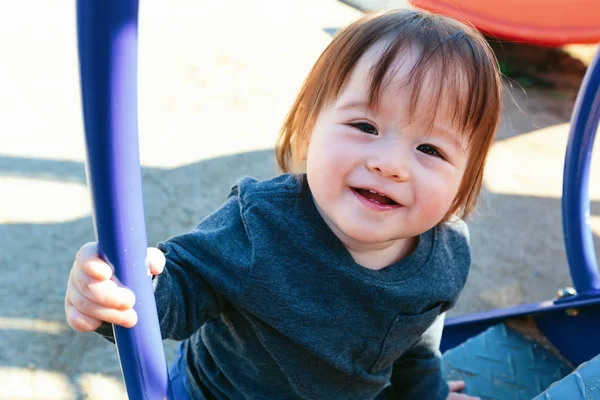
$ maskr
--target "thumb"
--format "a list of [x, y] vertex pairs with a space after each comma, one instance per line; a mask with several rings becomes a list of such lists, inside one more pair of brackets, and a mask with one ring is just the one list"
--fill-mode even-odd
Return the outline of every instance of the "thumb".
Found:
[[165, 257], [162, 251], [157, 248], [151, 247], [147, 249], [147, 260], [149, 264], [150, 270], [151, 275], [158, 275], [163, 272], [166, 261]]

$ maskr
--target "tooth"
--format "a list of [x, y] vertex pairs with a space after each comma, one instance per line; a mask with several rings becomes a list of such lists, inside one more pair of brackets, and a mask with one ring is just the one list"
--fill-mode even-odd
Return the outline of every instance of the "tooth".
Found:
[[376, 194], [377, 194], [379, 193], [373, 190], [369, 189], [370, 192]]

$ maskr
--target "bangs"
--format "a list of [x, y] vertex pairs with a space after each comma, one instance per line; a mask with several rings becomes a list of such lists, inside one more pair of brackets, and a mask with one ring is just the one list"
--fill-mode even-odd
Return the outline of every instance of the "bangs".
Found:
[[[494, 55], [485, 52], [485, 46], [474, 46], [473, 37], [467, 36], [461, 28], [453, 32], [437, 29], [412, 31], [421, 34], [401, 39], [395, 36], [382, 39], [384, 45], [371, 69], [368, 96], [368, 107], [373, 110], [377, 110], [381, 94], [387, 90], [399, 90], [410, 95], [407, 124], [415, 122], [430, 129], [439, 118], [449, 122], [452, 130], [458, 132], [470, 145], [473, 137], [481, 129], [492, 129], [497, 121], [485, 121], [486, 112], [492, 104], [499, 104], [498, 81]], [[411, 64], [407, 74], [397, 87], [390, 86], [400, 68], [405, 68], [407, 64]]]
[[[376, 110], [382, 92], [387, 90], [397, 71], [410, 57], [411, 53], [416, 56], [401, 88], [410, 92], [409, 122], [417, 121], [431, 127], [442, 112], [446, 120], [452, 122], [452, 127], [465, 136], [470, 144], [473, 135], [481, 129], [493, 130], [497, 121], [493, 117], [486, 121], [486, 112], [500, 103], [500, 83], [496, 58], [483, 37], [471, 27], [444, 17], [403, 10], [390, 12], [377, 16], [369, 16], [357, 22], [360, 29], [350, 27], [339, 35], [317, 63], [317, 69], [321, 71], [315, 78], [320, 80], [320, 89], [310, 116], [314, 118], [321, 106], [334, 101], [342, 90], [354, 67], [369, 50], [381, 44], [382, 49], [377, 55], [372, 67], [368, 98], [369, 109]], [[439, 109], [443, 102], [445, 109]]]

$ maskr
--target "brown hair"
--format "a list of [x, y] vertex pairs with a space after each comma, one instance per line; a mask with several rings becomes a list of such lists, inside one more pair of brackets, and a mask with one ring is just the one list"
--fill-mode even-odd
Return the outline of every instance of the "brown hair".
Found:
[[[308, 75], [281, 129], [276, 148], [276, 155], [280, 169], [284, 172], [300, 172], [306, 143], [321, 109], [336, 99], [361, 56], [375, 44], [384, 43], [384, 49], [372, 69], [369, 92], [369, 108], [377, 108], [378, 99], [389, 75], [388, 70], [403, 53], [413, 48], [418, 49], [418, 56], [408, 75], [406, 82], [411, 86], [409, 117], [412, 121], [421, 95], [426, 92], [433, 101], [433, 110], [429, 114], [432, 123], [444, 94], [450, 93], [457, 101], [452, 102], [453, 109], [448, 111], [458, 130], [466, 137], [469, 148], [469, 161], [456, 196], [443, 221], [458, 213], [463, 219], [473, 210], [481, 189], [485, 161], [498, 124], [501, 106], [501, 80], [495, 56], [483, 36], [470, 26], [449, 18], [420, 11], [397, 10], [381, 14], [368, 15], [353, 23], [338, 34], [321, 55]], [[423, 87], [424, 78], [431, 78], [434, 73], [437, 85], [430, 85], [430, 79], [426, 82], [427, 88]]]

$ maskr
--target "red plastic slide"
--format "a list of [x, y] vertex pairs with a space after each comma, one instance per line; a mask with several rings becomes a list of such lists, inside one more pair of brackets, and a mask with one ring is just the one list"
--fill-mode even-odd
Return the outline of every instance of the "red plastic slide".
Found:
[[561, 45], [575, 43], [598, 43], [600, 39], [600, 0], [409, 0], [412, 5], [419, 8], [469, 22], [485, 33], [502, 39], [520, 41], [544, 45]]

